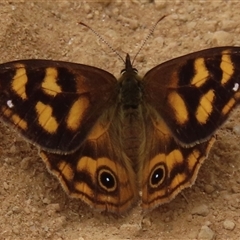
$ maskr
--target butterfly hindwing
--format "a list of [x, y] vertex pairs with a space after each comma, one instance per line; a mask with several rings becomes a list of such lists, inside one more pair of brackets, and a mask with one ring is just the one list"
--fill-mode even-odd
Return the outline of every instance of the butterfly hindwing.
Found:
[[223, 123], [228, 117], [233, 108], [238, 104], [240, 97], [240, 90], [239, 86], [240, 82], [240, 48], [236, 47], [220, 47], [200, 51], [168, 61], [155, 67], [148, 72], [143, 79], [145, 94], [145, 101], [149, 103], [161, 116], [169, 127], [175, 138], [183, 145], [192, 145], [207, 140]]
[[52, 152], [71, 152], [77, 149], [85, 139], [88, 133], [103, 111], [117, 96], [116, 88], [117, 82], [113, 75], [103, 70], [85, 65], [62, 62], [43, 60], [26, 60], [3, 64], [0, 67], [0, 116], [4, 121], [12, 126], [21, 133], [24, 137], [42, 148]]
[[207, 157], [210, 150], [216, 138], [213, 136], [207, 141], [188, 147], [181, 146], [173, 137], [171, 132], [163, 119], [154, 112], [150, 112], [149, 116], [145, 116], [145, 121], [148, 122], [146, 129], [146, 135], [149, 140], [146, 144], [144, 154], [140, 161], [142, 165], [140, 169], [139, 176], [141, 180], [142, 198], [142, 206], [143, 210], [149, 211], [157, 206], [170, 201], [182, 190], [191, 186], [195, 181], [199, 170], [202, 164]]
[[125, 212], [135, 204], [138, 197], [136, 174], [133, 169], [130, 160], [122, 150], [121, 142], [119, 141], [118, 136], [115, 136], [116, 126], [119, 126], [119, 119], [115, 117], [116, 110], [112, 109], [108, 109], [95, 125], [88, 136], [88, 137], [77, 151], [73, 153], [65, 155], [51, 153], [41, 150], [40, 155], [46, 164], [51, 173], [53, 173], [60, 181], [64, 189], [69, 195], [82, 200], [96, 210], [108, 212], [120, 213]]

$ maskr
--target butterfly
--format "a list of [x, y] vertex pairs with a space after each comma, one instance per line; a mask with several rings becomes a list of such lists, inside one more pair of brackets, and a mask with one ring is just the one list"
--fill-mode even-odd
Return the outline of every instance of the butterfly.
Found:
[[240, 47], [218, 47], [204, 50], [173, 59], [156, 66], [146, 73], [142, 79], [132, 65], [129, 55], [126, 56], [125, 65], [118, 80], [110, 73], [96, 67], [75, 63], [47, 60], [22, 60], [0, 64], [0, 119], [19, 133], [28, 141], [39, 148], [39, 153], [50, 172], [58, 178], [63, 188], [70, 196], [78, 198], [96, 210], [121, 214], [132, 208], [140, 200], [143, 211], [148, 211], [171, 200], [184, 189], [191, 186], [195, 182], [199, 169], [206, 158], [215, 140], [215, 131], [226, 121], [231, 111], [239, 104], [240, 94]]

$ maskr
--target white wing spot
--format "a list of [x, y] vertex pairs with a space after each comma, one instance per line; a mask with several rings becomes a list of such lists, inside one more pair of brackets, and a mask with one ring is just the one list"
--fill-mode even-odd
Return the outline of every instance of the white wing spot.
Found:
[[236, 91], [234, 92], [238, 91], [239, 87], [239, 83], [235, 83], [233, 89], [233, 91]]
[[13, 105], [12, 100], [8, 100], [7, 102], [7, 106], [10, 108], [13, 108], [14, 107], [14, 103]]

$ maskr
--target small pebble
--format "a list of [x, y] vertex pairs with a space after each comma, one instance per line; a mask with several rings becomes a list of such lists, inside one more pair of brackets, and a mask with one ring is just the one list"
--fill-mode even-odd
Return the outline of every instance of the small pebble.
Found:
[[36, 213], [37, 211], [38, 210], [34, 207], [32, 207], [31, 210], [32, 213]]
[[156, 9], [159, 10], [164, 9], [167, 5], [167, 1], [165, 0], [166, 1], [162, 0], [156, 0], [154, 1]]
[[232, 192], [235, 193], [240, 193], [240, 186], [235, 184], [233, 184], [232, 187]]
[[210, 240], [214, 239], [214, 237], [215, 233], [207, 226], [202, 226], [202, 227], [198, 235], [198, 238], [196, 239], [201, 240]]
[[204, 225], [209, 227], [212, 223], [210, 221], [206, 221]]
[[16, 152], [16, 145], [15, 144], [11, 146], [9, 150], [9, 152], [15, 154]]
[[224, 229], [229, 230], [233, 230], [235, 227], [235, 223], [233, 221], [229, 220], [225, 220], [223, 223], [223, 225]]
[[143, 218], [141, 222], [142, 231], [143, 230], [148, 230], [149, 227], [151, 227], [152, 223], [150, 218]]
[[91, 8], [89, 4], [85, 3], [83, 6], [83, 9], [87, 15], [88, 14], [91, 12]]
[[234, 133], [238, 135], [240, 135], [240, 125], [239, 124], [235, 124], [237, 125], [234, 125], [232, 130], [233, 132]]
[[229, 31], [236, 28], [238, 25], [237, 21], [226, 19], [225, 19], [221, 21], [221, 28], [222, 30]]
[[215, 189], [212, 185], [208, 184], [206, 184], [204, 189], [207, 194], [210, 194], [215, 191]]
[[25, 206], [24, 211], [26, 214], [30, 214], [31, 212], [29, 208], [30, 207], [26, 207]]
[[88, 19], [92, 19], [93, 18], [93, 14], [92, 13], [88, 13], [90, 14], [87, 14], [86, 18]]
[[191, 214], [194, 215], [207, 216], [209, 213], [209, 209], [207, 205], [203, 204], [198, 206], [197, 206], [192, 209]]
[[23, 158], [20, 164], [21, 169], [26, 170], [29, 168], [32, 158], [33, 157], [27, 157]]
[[231, 45], [233, 41], [232, 35], [230, 33], [223, 31], [216, 31], [212, 36], [212, 43], [219, 46], [224, 45]]
[[187, 23], [186, 22], [186, 27], [190, 30], [194, 30], [197, 24], [196, 22], [192, 21]]
[[228, 201], [232, 199], [232, 195], [230, 194], [228, 193], [230, 192], [223, 190], [225, 191], [221, 191], [220, 194], [222, 198], [223, 196], [223, 199]]
[[12, 212], [17, 214], [21, 212], [21, 210], [18, 206], [14, 206], [12, 209]]
[[3, 182], [3, 186], [5, 190], [8, 190], [9, 188], [9, 184], [8, 186], [7, 182]]
[[46, 205], [48, 206], [46, 207], [48, 215], [51, 216], [57, 212], [61, 211], [60, 210], [60, 205], [58, 204], [48, 204], [50, 205]]
[[51, 200], [47, 198], [43, 198], [42, 202], [45, 204], [50, 204], [51, 202]]
[[19, 235], [20, 231], [19, 226], [13, 226], [12, 230], [14, 234]]
[[163, 49], [164, 41], [163, 37], [160, 36], [153, 39], [153, 45], [159, 46], [157, 47], [161, 49], [162, 47]]
[[9, 216], [10, 216], [14, 213], [13, 212], [11, 209], [10, 211], [8, 211], [6, 215]]
[[240, 205], [240, 198], [239, 194], [232, 194], [230, 200], [228, 200], [228, 208], [232, 208], [231, 207], [235, 209], [238, 209]]
[[67, 222], [66, 217], [64, 216], [59, 216], [61, 217], [57, 217], [54, 221], [54, 226], [55, 232], [57, 230], [58, 231], [62, 229], [63, 229], [63, 227]]
[[215, 32], [217, 28], [218, 22], [219, 21], [213, 20], [207, 20], [203, 23], [205, 24], [206, 33], [207, 31], [214, 32]]

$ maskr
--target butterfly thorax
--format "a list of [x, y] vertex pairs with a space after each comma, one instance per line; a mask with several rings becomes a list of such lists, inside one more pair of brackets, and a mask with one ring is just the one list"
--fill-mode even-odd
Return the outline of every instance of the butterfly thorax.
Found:
[[122, 114], [121, 113], [122, 119], [122, 124], [123, 134], [122, 138], [125, 151], [127, 155], [134, 164], [139, 156], [139, 148], [141, 144], [141, 136], [143, 131], [141, 106], [142, 98], [142, 87], [141, 78], [137, 75], [137, 70], [132, 67], [130, 60], [129, 55], [127, 55], [126, 60], [126, 65], [124, 70], [122, 70], [122, 76], [119, 81], [120, 87], [120, 102]]
[[122, 75], [119, 81], [121, 89], [120, 94], [120, 101], [122, 105], [122, 107], [126, 109], [130, 108], [137, 109], [142, 99], [142, 90], [141, 79], [138, 75], [136, 69], [132, 67], [132, 64], [131, 64], [129, 55], [127, 55], [126, 60], [125, 67], [126, 68], [121, 71]]

